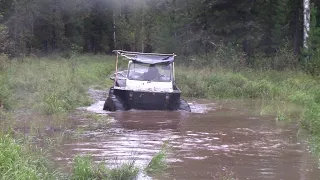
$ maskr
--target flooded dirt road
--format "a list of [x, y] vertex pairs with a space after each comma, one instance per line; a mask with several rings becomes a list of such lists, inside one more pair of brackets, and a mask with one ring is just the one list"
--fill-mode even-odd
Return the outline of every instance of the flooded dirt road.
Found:
[[[114, 112], [105, 112], [101, 110], [105, 96], [100, 94], [95, 96], [97, 102], [89, 107], [80, 109], [79, 111], [86, 111], [97, 114], [104, 115], [103, 118], [110, 118], [114, 119], [107, 127], [89, 128], [80, 132], [82, 138], [74, 140], [65, 140], [63, 144], [59, 149], [60, 153], [55, 154], [56, 161], [63, 164], [68, 163], [75, 154], [81, 153], [85, 154], [89, 153], [93, 155], [97, 161], [109, 160], [107, 162], [123, 162], [134, 159], [137, 165], [143, 167], [149, 162], [153, 155], [159, 151], [165, 142], [170, 149], [168, 156], [169, 168], [163, 174], [152, 177], [143, 175], [138, 179], [158, 179], [162, 180], [181, 179], [191, 180], [208, 179], [219, 179], [217, 173], [234, 173], [234, 177], [241, 179], [313, 180], [320, 179], [319, 161], [308, 153], [304, 144], [297, 138], [298, 126], [294, 123], [278, 126], [274, 116], [259, 116], [260, 107], [255, 101], [227, 101], [223, 102], [191, 101], [192, 113], [182, 112], [144, 111]], [[75, 130], [88, 122], [80, 119], [76, 124]]]

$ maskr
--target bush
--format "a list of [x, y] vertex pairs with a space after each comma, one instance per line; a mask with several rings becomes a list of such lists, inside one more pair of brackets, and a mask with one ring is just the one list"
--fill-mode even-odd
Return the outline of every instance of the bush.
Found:
[[320, 136], [320, 104], [313, 103], [309, 103], [306, 108], [305, 113], [304, 111], [303, 117], [301, 122], [302, 126], [308, 130], [311, 134], [315, 135]]
[[234, 70], [239, 70], [245, 68], [246, 64], [246, 61], [244, 53], [230, 46], [229, 46], [222, 43], [221, 44], [217, 44], [214, 49], [207, 53], [202, 53], [197, 55], [193, 55], [188, 57], [182, 56], [178, 56], [176, 62], [185, 66], [200, 69], [204, 67], [215, 67], [213, 68], [219, 67], [228, 68]]
[[280, 48], [278, 52], [271, 56], [268, 55], [263, 53], [259, 53], [255, 54], [249, 59], [250, 63], [249, 67], [254, 69], [261, 70], [265, 70], [263, 71], [270, 70], [284, 71], [287, 70], [295, 70], [299, 69], [299, 57], [295, 55], [289, 44], [284, 45], [286, 46], [280, 47]]

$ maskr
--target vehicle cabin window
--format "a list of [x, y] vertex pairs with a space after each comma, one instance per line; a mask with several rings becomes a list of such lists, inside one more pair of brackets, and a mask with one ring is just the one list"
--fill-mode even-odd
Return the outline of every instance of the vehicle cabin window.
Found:
[[129, 64], [128, 78], [131, 80], [151, 81], [162, 82], [170, 82], [172, 78], [171, 75], [171, 64], [166, 63], [158, 64], [153, 64], [155, 65], [150, 64], [138, 63], [133, 63], [133, 62]]

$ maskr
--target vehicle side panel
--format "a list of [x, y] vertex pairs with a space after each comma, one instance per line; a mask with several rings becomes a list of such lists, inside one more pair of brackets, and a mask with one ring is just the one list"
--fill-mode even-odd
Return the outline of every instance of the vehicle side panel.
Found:
[[132, 91], [114, 89], [114, 94], [119, 97], [126, 107], [126, 109], [131, 109], [152, 110], [174, 110], [174, 109], [179, 101], [180, 103], [180, 92], [174, 93], [158, 92], [154, 93], [154, 92]]

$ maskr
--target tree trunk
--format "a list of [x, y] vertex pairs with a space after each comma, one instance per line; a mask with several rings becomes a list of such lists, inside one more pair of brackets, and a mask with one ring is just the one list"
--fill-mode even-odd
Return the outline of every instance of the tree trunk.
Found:
[[310, 0], [303, 0], [303, 4], [304, 12], [303, 11], [304, 17], [304, 48], [308, 49], [308, 45], [307, 43], [309, 35], [310, 27]]

